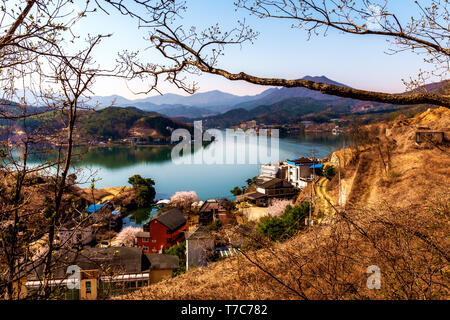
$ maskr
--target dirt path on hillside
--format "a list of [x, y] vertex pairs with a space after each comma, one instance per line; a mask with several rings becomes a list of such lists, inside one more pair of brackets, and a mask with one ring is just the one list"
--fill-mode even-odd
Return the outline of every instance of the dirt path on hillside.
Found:
[[328, 183], [328, 179], [324, 177], [321, 177], [317, 183], [315, 185], [315, 191], [317, 198], [317, 202], [316, 204], [320, 209], [323, 213], [323, 217], [322, 220], [326, 220], [334, 215], [334, 211], [333, 206], [334, 204], [331, 197], [326, 191], [326, 187]]
[[353, 183], [348, 198], [347, 203], [355, 205], [363, 203], [367, 201], [370, 195], [371, 189], [371, 184], [373, 181], [375, 176], [379, 173], [377, 160], [373, 158], [373, 156], [370, 151], [361, 154], [357, 169], [354, 175]]

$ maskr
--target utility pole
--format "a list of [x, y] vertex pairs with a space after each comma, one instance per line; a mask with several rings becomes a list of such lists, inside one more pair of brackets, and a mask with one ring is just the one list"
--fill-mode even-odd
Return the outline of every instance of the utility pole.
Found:
[[[311, 187], [310, 196], [309, 215], [307, 224], [309, 227], [312, 226], [312, 214], [313, 196], [313, 191], [315, 187], [315, 177], [316, 179], [315, 171], [315, 159], [316, 161], [315, 155], [315, 151], [316, 150], [312, 149], [313, 163], [313, 174]], [[314, 192], [315, 194], [315, 191]]]
[[341, 172], [340, 167], [341, 169], [340, 162], [340, 158], [341, 157], [337, 156], [338, 160], [338, 203], [341, 204], [341, 199], [342, 201], [341, 194]]
[[[338, 162], [338, 204], [341, 205], [342, 205], [343, 201], [342, 200], [341, 181], [341, 167], [340, 158], [339, 154], [337, 154]], [[344, 164], [345, 162], [345, 141], [344, 141], [342, 150], [344, 158]]]

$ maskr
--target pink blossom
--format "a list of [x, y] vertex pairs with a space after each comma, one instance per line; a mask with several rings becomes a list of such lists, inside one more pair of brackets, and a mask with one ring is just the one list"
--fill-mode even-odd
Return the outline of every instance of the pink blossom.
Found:
[[272, 202], [268, 208], [268, 214], [269, 214], [275, 217], [281, 217], [283, 214], [285, 210], [288, 205], [292, 205], [292, 202], [289, 200], [285, 200], [277, 199], [273, 201]]
[[117, 236], [114, 242], [114, 245], [119, 245], [119, 246], [123, 244], [126, 246], [130, 247], [134, 246], [136, 234], [143, 231], [143, 229], [139, 227], [126, 226], [128, 227], [123, 228]]
[[179, 191], [181, 192], [177, 192], [171, 197], [169, 205], [180, 208], [186, 208], [190, 207], [193, 203], [199, 201], [199, 199], [195, 191]]

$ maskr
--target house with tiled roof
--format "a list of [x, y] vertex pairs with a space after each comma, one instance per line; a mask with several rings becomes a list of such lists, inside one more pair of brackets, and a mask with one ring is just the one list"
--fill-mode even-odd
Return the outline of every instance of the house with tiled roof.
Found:
[[[172, 276], [172, 270], [179, 267], [179, 260], [177, 256], [162, 254], [157, 255], [145, 254], [144, 249], [128, 247], [110, 247], [106, 248], [88, 248], [80, 251], [63, 249], [55, 252], [51, 269], [52, 276], [48, 284], [56, 294], [65, 294], [66, 298], [71, 300], [75, 299], [90, 300], [101, 299], [111, 296], [120, 295], [157, 282]], [[42, 289], [44, 267], [42, 263], [37, 262], [29, 270], [25, 287], [29, 295]]]
[[317, 159], [315, 160], [303, 157], [292, 160], [287, 159], [284, 163], [283, 178], [289, 182], [294, 186], [298, 188], [302, 188], [306, 187], [308, 182], [312, 179], [314, 170], [319, 163]]
[[277, 178], [273, 178], [269, 180], [264, 182], [258, 182], [256, 188], [255, 192], [246, 193], [239, 197], [239, 201], [247, 201], [254, 204], [258, 206], [266, 206], [270, 203], [271, 199], [278, 198], [290, 199], [298, 193], [298, 189], [294, 188], [292, 184], [285, 180]]
[[143, 226], [143, 232], [137, 234], [136, 238], [137, 248], [143, 248], [148, 254], [161, 253], [163, 249], [166, 249], [183, 241], [184, 241], [184, 233], [188, 228], [188, 221], [181, 211], [177, 209], [171, 209], [158, 216], [153, 218]]
[[214, 221], [221, 218], [221, 216], [225, 216], [226, 214], [226, 210], [223, 206], [223, 200], [210, 199], [210, 200], [205, 201], [199, 210], [199, 225], [205, 226], [210, 224]]

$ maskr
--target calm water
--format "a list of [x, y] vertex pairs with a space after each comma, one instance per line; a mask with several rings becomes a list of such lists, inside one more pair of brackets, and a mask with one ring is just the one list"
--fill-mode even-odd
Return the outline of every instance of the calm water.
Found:
[[[128, 178], [135, 174], [154, 179], [158, 198], [169, 197], [177, 191], [189, 191], [194, 190], [201, 200], [222, 197], [232, 197], [230, 190], [237, 186], [244, 186], [246, 180], [258, 174], [261, 163], [245, 164], [175, 164], [171, 159], [171, 147], [122, 146], [120, 147], [104, 147], [76, 148], [75, 152], [81, 155], [81, 159], [77, 161], [76, 167], [88, 168], [81, 178], [87, 178], [92, 172], [96, 172], [96, 178], [100, 180], [95, 183], [96, 188], [128, 186]], [[303, 135], [293, 138], [285, 138], [279, 139], [279, 155], [273, 154], [269, 161], [271, 162], [304, 156], [310, 157], [313, 149], [317, 157], [324, 157], [337, 147], [342, 145], [343, 137], [329, 134], [312, 134], [310, 135]], [[220, 141], [215, 141], [203, 149], [193, 153], [194, 158], [201, 152], [204, 160], [212, 162], [213, 156], [221, 153], [226, 154], [231, 152], [230, 145]], [[234, 149], [235, 154], [248, 154], [254, 145], [248, 142], [248, 138], [245, 143], [238, 141]], [[268, 153], [268, 144], [258, 143], [259, 152]]]

